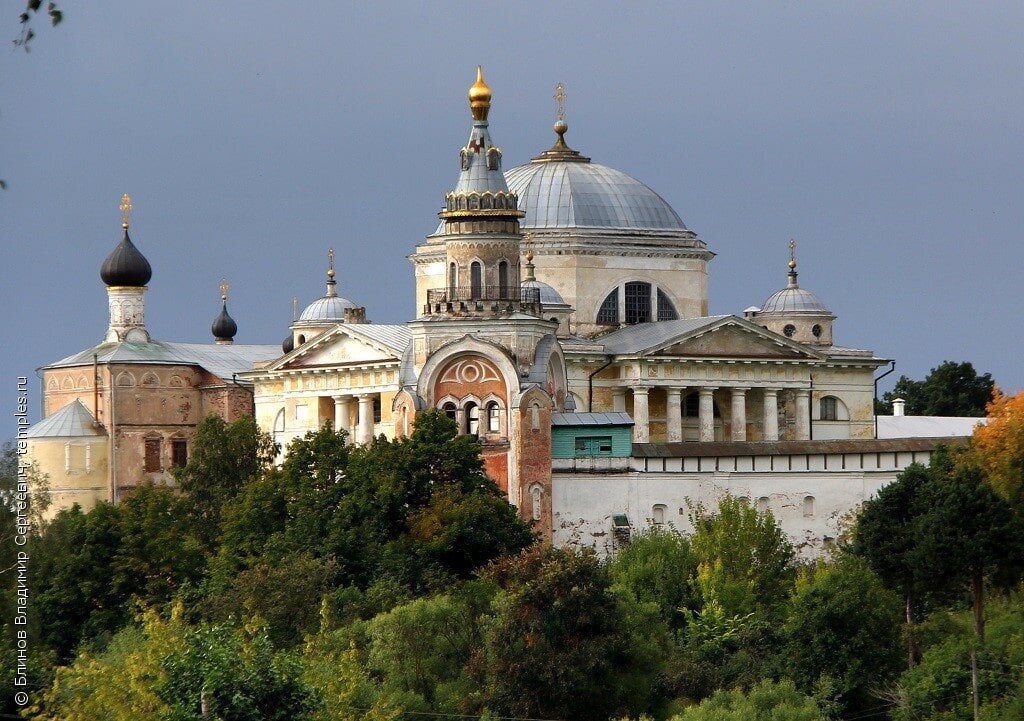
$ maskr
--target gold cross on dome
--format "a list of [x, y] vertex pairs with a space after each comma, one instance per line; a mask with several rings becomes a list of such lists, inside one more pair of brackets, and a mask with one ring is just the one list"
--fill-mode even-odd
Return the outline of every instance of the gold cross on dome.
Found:
[[527, 232], [524, 236], [524, 242], [526, 249], [527, 261], [532, 260], [533, 256], [532, 250], [533, 232]]
[[222, 278], [220, 284], [220, 288], [222, 300], [226, 301], [228, 297], [228, 291], [230, 287], [228, 282], [226, 278]]
[[127, 228], [129, 226], [130, 216], [133, 207], [130, 195], [126, 193], [122, 197], [119, 207], [122, 213], [123, 227]]
[[556, 121], [564, 121], [564, 103], [566, 99], [565, 89], [562, 82], [558, 82], [556, 85], [554, 98], [557, 104]]
[[795, 255], [796, 243], [795, 239], [791, 239], [788, 244], [790, 252], [790, 257], [791, 261], [795, 261]]

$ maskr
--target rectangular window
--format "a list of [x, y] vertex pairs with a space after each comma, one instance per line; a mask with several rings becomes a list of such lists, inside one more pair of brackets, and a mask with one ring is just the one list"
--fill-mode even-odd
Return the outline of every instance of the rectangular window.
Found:
[[651, 284], [639, 281], [633, 281], [625, 283], [625, 322], [628, 324], [647, 323], [652, 321], [651, 294]]
[[177, 468], [180, 468], [186, 466], [188, 461], [187, 452], [187, 441], [184, 439], [172, 439], [172, 465]]
[[608, 436], [580, 436], [575, 439], [574, 453], [575, 457], [587, 457], [612, 456], [612, 437]]
[[496, 403], [491, 403], [488, 408], [488, 432], [492, 433], [496, 433], [500, 432], [500, 421], [501, 411]]
[[306, 421], [308, 417], [308, 406], [304, 404], [297, 404], [295, 407], [295, 419], [298, 421]]
[[157, 472], [161, 470], [161, 439], [157, 438], [145, 439], [145, 447], [144, 468], [145, 472]]
[[838, 409], [837, 398], [830, 396], [828, 396], [821, 399], [820, 406], [820, 416], [821, 420], [838, 420]]

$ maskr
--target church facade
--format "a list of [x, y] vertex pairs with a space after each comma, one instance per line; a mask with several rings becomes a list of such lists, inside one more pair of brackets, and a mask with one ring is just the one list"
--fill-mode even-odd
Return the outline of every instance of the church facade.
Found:
[[[937, 439], [877, 440], [873, 405], [875, 372], [890, 360], [834, 342], [834, 316], [816, 295], [799, 285], [793, 243], [784, 287], [741, 315], [708, 316], [708, 272], [714, 253], [663, 198], [632, 176], [594, 162], [568, 145], [560, 104], [554, 146], [507, 172], [488, 128], [491, 94], [480, 70], [469, 94], [471, 122], [468, 142], [458, 151], [460, 172], [441, 202], [440, 223], [410, 255], [417, 297], [413, 320], [396, 326], [371, 323], [364, 308], [339, 294], [331, 250], [325, 294], [297, 315], [282, 346], [233, 346], [234, 324], [224, 306], [213, 326], [217, 344], [189, 347], [150, 340], [141, 315], [149, 269], [127, 236], [104, 267], [112, 321], [105, 343], [43, 368], [47, 415], [66, 412], [109, 441], [107, 459], [119, 456], [119, 475], [144, 478], [151, 440], [157, 436], [172, 449], [161, 468], [187, 458], [187, 447], [174, 457], [175, 437], [187, 444], [197, 419], [212, 411], [227, 419], [249, 411], [285, 450], [290, 441], [328, 423], [357, 443], [408, 435], [423, 410], [439, 408], [481, 441], [486, 471], [549, 542], [592, 545], [610, 552], [636, 529], [652, 524], [687, 525], [690, 510], [729, 492], [774, 512], [792, 538], [812, 550], [841, 535], [842, 517], [912, 461], [926, 461]], [[58, 424], [52, 422], [37, 433], [39, 447]], [[108, 497], [120, 487], [107, 470]]]

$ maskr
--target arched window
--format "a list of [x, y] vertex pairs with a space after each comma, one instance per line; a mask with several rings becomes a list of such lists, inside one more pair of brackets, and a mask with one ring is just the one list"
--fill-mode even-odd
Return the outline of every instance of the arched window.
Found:
[[457, 408], [454, 402], [449, 402], [442, 405], [442, 410], [445, 414], [447, 416], [454, 421], [457, 421]]
[[471, 265], [471, 299], [480, 299], [483, 293], [482, 282], [482, 267], [480, 262], [474, 261]]
[[678, 319], [678, 315], [674, 306], [666, 294], [660, 289], [657, 290], [657, 321], [668, 321]]
[[530, 492], [532, 503], [532, 512], [531, 514], [532, 520], [537, 521], [541, 520], [542, 510], [542, 502], [543, 488], [538, 484], [536, 484], [531, 487]]
[[479, 407], [475, 402], [470, 402], [465, 405], [466, 429], [467, 434], [474, 436], [479, 436]]
[[809, 518], [814, 516], [814, 504], [815, 500], [813, 496], [806, 496], [803, 500], [803, 516]]
[[478, 195], [474, 194], [469, 197], [469, 210], [475, 210], [479, 209], [480, 205], [480, 199]]
[[492, 209], [492, 205], [493, 199], [490, 194], [485, 194], [481, 199], [481, 209]]
[[487, 406], [487, 431], [490, 433], [499, 433], [500, 431], [501, 410], [497, 402], [492, 401]]
[[619, 322], [618, 318], [619, 314], [618, 307], [618, 289], [613, 289], [604, 300], [597, 314], [596, 323], [600, 325], [615, 325]]
[[458, 265], [453, 261], [449, 266], [449, 277], [448, 281], [449, 285], [450, 296], [449, 300], [454, 298], [458, 284]]
[[666, 518], [666, 513], [667, 507], [663, 504], [657, 504], [653, 506], [652, 513], [652, 520], [655, 525], [664, 525]]
[[837, 398], [831, 396], [827, 396], [820, 399], [820, 419], [832, 421], [838, 420], [838, 407]]
[[757, 499], [756, 510], [760, 513], [766, 513], [769, 509], [769, 497], [763, 496]]
[[651, 322], [652, 318], [651, 299], [651, 283], [639, 281], [630, 281], [625, 284], [625, 324], [635, 324]]
[[531, 416], [531, 431], [540, 431], [540, 408], [539, 404], [535, 403], [530, 406]]
[[498, 266], [499, 296], [500, 299], [504, 299], [508, 298], [509, 284], [509, 280], [508, 276], [509, 266], [506, 261], [502, 260]]

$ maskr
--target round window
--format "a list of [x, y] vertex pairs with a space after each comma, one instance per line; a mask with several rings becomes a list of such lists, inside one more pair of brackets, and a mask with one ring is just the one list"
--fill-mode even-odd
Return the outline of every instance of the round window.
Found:
[[821, 325], [815, 324], [812, 328], [812, 333], [816, 338], [820, 338], [822, 334], [823, 330]]
[[795, 325], [791, 324], [787, 324], [783, 329], [783, 334], [787, 337], [792, 337], [796, 334], [796, 329]]

